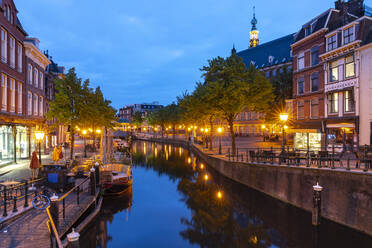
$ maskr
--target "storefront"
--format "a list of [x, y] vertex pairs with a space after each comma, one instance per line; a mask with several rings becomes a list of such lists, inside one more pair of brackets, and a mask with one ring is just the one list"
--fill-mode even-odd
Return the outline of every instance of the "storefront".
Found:
[[338, 150], [343, 151], [344, 149], [351, 150], [353, 146], [355, 149], [358, 143], [357, 137], [358, 138], [355, 128], [355, 124], [353, 123], [338, 123], [336, 124], [327, 124], [327, 137], [328, 149], [329, 149], [334, 146]]
[[318, 151], [321, 150], [321, 138], [322, 136], [320, 132], [316, 129], [312, 130], [313, 129], [307, 129], [305, 130], [293, 130], [295, 134], [294, 137], [294, 148], [297, 149], [314, 151]]
[[14, 160], [14, 134], [12, 126], [6, 125], [1, 125], [0, 128], [0, 164], [6, 163]]

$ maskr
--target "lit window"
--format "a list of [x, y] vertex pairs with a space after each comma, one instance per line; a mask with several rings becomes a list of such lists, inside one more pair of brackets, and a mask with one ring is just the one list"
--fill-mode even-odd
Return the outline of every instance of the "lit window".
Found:
[[328, 105], [328, 112], [331, 113], [338, 113], [338, 93], [336, 92], [337, 93], [332, 93], [328, 95], [329, 104]]
[[328, 38], [327, 42], [328, 46], [328, 51], [330, 51], [336, 48], [337, 48], [337, 39], [336, 34]]
[[319, 89], [319, 84], [318, 73], [316, 72], [317, 73], [313, 73], [311, 77], [311, 91], [313, 92], [317, 92]]
[[351, 55], [345, 58], [345, 78], [347, 78], [355, 76], [355, 68], [354, 57], [355, 56]]
[[299, 78], [298, 81], [298, 88], [297, 92], [298, 90], [298, 95], [304, 94], [304, 78], [302, 77], [303, 78]]
[[11, 102], [10, 108], [10, 112], [14, 113], [15, 111], [15, 92], [16, 94], [15, 85], [15, 80], [11, 78], [10, 79], [9, 85], [10, 91], [10, 104]]
[[34, 115], [37, 116], [39, 111], [38, 107], [39, 105], [39, 99], [38, 95], [34, 94]]
[[2, 62], [6, 63], [7, 61], [7, 32], [3, 29], [1, 29], [1, 58]]
[[28, 94], [28, 98], [27, 103], [28, 107], [27, 105], [28, 109], [27, 107], [27, 113], [30, 117], [32, 114], [32, 94], [29, 90]]
[[312, 66], [314, 66], [318, 64], [318, 57], [319, 51], [318, 46], [314, 46], [311, 50], [311, 60]]
[[354, 39], [354, 26], [348, 28], [343, 31], [343, 36], [344, 44], [347, 44], [353, 41]]
[[330, 62], [330, 67], [329, 71], [330, 77], [330, 82], [338, 81], [339, 77], [338, 79], [338, 62], [336, 61], [331, 63]]
[[304, 69], [305, 65], [304, 63], [305, 57], [304, 59], [304, 54], [305, 53], [301, 52], [298, 57], [298, 70], [300, 70]]
[[1, 89], [2, 95], [2, 108], [0, 108], [4, 111], [7, 111], [7, 76], [4, 74], [2, 74], [1, 77], [1, 85], [2, 91]]
[[18, 113], [21, 114], [22, 112], [23, 97], [22, 90], [23, 86], [22, 88], [22, 83], [19, 82], [18, 85]]
[[44, 110], [43, 105], [43, 98], [44, 97], [40, 96], [39, 103], [39, 116], [43, 116], [43, 108]]
[[354, 110], [354, 104], [353, 91], [351, 90], [349, 90], [344, 92], [344, 100], [345, 112], [353, 112]]

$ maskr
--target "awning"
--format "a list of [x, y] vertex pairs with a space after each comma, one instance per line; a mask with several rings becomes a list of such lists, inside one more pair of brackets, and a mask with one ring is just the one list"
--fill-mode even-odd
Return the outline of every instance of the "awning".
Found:
[[292, 131], [291, 129], [292, 133], [318, 133], [322, 132], [318, 129], [292, 129]]
[[334, 124], [327, 124], [326, 127], [329, 128], [355, 128], [355, 124], [353, 123], [336, 123]]

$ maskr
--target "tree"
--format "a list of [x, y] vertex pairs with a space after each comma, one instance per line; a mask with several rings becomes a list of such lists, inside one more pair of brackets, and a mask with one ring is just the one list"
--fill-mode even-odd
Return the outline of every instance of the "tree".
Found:
[[231, 143], [233, 151], [234, 151], [236, 147], [235, 143], [234, 126], [234, 121], [237, 115], [246, 107], [250, 110], [264, 113], [269, 111], [269, 104], [273, 99], [272, 87], [269, 81], [255, 67], [251, 66], [247, 68], [240, 57], [233, 53], [231, 56], [225, 59], [221, 57], [218, 57], [208, 61], [208, 66], [204, 66], [201, 70], [204, 72], [203, 76], [205, 80], [205, 85], [209, 101], [208, 104], [210, 104], [221, 113], [222, 118], [226, 121], [229, 126], [229, 131], [231, 138]]
[[61, 124], [69, 127], [71, 139], [70, 156], [71, 160], [73, 159], [75, 127], [82, 122], [82, 114], [84, 107], [83, 95], [81, 82], [82, 82], [81, 78], [78, 78], [74, 68], [71, 68], [68, 72], [63, 78], [59, 78], [55, 80], [55, 88], [56, 92], [54, 101], [50, 102], [49, 106], [49, 110], [46, 115], [47, 119], [51, 120], [55, 118], [57, 121], [56, 125]]
[[131, 124], [132, 123], [137, 126], [141, 126], [144, 120], [141, 113], [137, 111], [138, 112], [135, 112], [132, 118]]

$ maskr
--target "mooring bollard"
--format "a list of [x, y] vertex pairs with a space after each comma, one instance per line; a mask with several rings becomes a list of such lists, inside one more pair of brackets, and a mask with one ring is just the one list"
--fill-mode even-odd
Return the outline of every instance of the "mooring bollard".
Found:
[[59, 229], [59, 197], [55, 194], [54, 193], [52, 197], [50, 197], [50, 213], [53, 221], [57, 230], [58, 233]]
[[90, 181], [91, 191], [91, 195], [95, 196], [96, 194], [96, 183], [95, 174], [95, 170], [96, 169], [92, 168], [90, 170]]
[[79, 240], [80, 235], [77, 231], [76, 233], [74, 228], [72, 228], [72, 232], [68, 234], [67, 233], [68, 244], [68, 248], [78, 248], [80, 247]]
[[96, 162], [95, 165], [95, 173], [96, 181], [96, 185], [98, 185], [101, 183], [99, 182], [100, 176], [100, 166], [98, 162]]
[[317, 226], [320, 224], [321, 214], [321, 193], [323, 189], [323, 187], [319, 185], [318, 181], [317, 184], [313, 186], [313, 201], [312, 220], [312, 225]]
[[17, 198], [15, 195], [13, 198], [13, 213], [18, 212], [17, 205]]
[[26, 179], [25, 184], [25, 195], [24, 202], [25, 200], [24, 204], [24, 208], [27, 208], [29, 206], [28, 201], [28, 182]]

